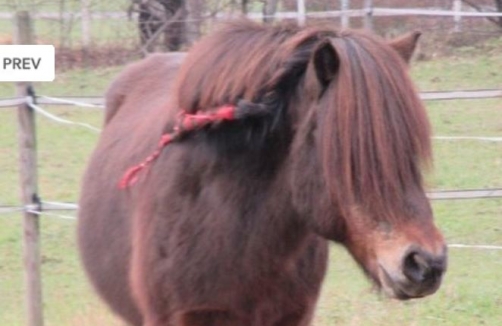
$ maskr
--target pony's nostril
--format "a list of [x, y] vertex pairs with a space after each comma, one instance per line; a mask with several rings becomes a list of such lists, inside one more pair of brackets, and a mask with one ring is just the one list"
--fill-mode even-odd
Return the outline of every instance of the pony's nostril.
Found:
[[406, 277], [411, 281], [415, 283], [423, 283], [424, 281], [432, 276], [433, 272], [430, 264], [425, 256], [419, 252], [411, 252], [406, 255], [404, 260], [403, 267], [403, 272]]
[[401, 258], [401, 264], [392, 268], [393, 265], [389, 264], [386, 267], [383, 263], [379, 265], [380, 269], [378, 277], [383, 289], [394, 297], [403, 300], [423, 297], [434, 293], [439, 287], [442, 281], [443, 275], [446, 271], [447, 267], [447, 253], [446, 248], [439, 254], [433, 253], [422, 248], [416, 245], [412, 245]]
[[446, 256], [434, 256], [426, 252], [419, 250], [413, 250], [406, 255], [403, 262], [403, 273], [412, 283], [424, 285], [429, 284], [431, 285], [439, 281], [446, 268]]
[[440, 254], [431, 253], [415, 245], [408, 249], [402, 258], [400, 266], [396, 269], [389, 268], [381, 264], [381, 275], [379, 275], [382, 286], [386, 291], [390, 290], [393, 296], [402, 300], [422, 297], [434, 293], [439, 287], [447, 267], [447, 253], [446, 249]]

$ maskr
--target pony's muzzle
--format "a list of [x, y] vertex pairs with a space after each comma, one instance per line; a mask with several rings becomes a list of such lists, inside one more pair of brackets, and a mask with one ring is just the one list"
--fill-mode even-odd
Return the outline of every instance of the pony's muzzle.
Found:
[[403, 300], [423, 297], [434, 293], [438, 289], [440, 285], [447, 266], [447, 261], [446, 248], [439, 254], [434, 254], [423, 249], [417, 246], [411, 246], [405, 253], [401, 260], [401, 266], [397, 270], [384, 266], [380, 264], [380, 280], [384, 291], [392, 297]]

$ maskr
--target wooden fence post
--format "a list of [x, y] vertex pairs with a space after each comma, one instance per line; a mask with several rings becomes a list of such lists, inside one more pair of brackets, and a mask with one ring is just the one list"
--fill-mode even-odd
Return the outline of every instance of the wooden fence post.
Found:
[[82, 40], [82, 47], [87, 50], [90, 46], [92, 41], [91, 38], [91, 0], [81, 0], [81, 18]]
[[[27, 317], [27, 325], [32, 326], [43, 326], [43, 321], [42, 292], [41, 275], [40, 267], [41, 267], [39, 240], [39, 216], [29, 211], [36, 211], [40, 210], [40, 203], [37, 192], [37, 166], [35, 120], [35, 116], [33, 111], [29, 105], [25, 104], [21, 104], [18, 108], [18, 124], [19, 146], [21, 194], [23, 205], [27, 208], [24, 213], [23, 234], [24, 247], [23, 254], [24, 258]], [[33, 37], [31, 20], [28, 12], [22, 11], [15, 14], [15, 44], [33, 44]], [[28, 82], [18, 82], [16, 85], [17, 96], [25, 98], [30, 95], [31, 84]]]
[[[454, 18], [454, 31], [456, 32], [460, 32], [461, 30], [461, 18], [463, 18], [459, 15], [455, 15]], [[453, 11], [456, 13], [458, 13], [462, 11], [462, 1], [460, 0], [453, 0]]]
[[350, 18], [347, 14], [348, 9], [349, 11], [350, 4], [350, 0], [341, 0], [341, 27], [344, 28], [344, 29], [349, 27], [350, 23]]
[[364, 19], [364, 28], [368, 30], [373, 30], [373, 1], [371, 0], [365, 0], [364, 4], [364, 8], [366, 12]]
[[297, 21], [299, 26], [304, 26], [306, 21], [306, 13], [305, 0], [297, 0], [297, 12], [298, 16], [297, 17]]

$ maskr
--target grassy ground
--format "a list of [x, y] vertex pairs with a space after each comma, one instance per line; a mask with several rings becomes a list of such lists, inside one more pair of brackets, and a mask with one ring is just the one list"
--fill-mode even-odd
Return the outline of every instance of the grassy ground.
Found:
[[[331, 255], [331, 264], [317, 312], [315, 326], [342, 325], [450, 325], [502, 325], [500, 309], [502, 305], [502, 252], [470, 249], [450, 249], [450, 267], [443, 286], [435, 296], [426, 299], [402, 303], [383, 299], [370, 290], [370, 285], [343, 249], [334, 246]], [[42, 242], [44, 301], [46, 325], [121, 325], [107, 311], [91, 291], [80, 267], [74, 241], [75, 221], [49, 217], [42, 219]], [[44, 199], [74, 202], [78, 199], [79, 180], [86, 160], [97, 138], [96, 134], [80, 128], [56, 124], [38, 117], [39, 163], [40, 192]], [[443, 189], [502, 187], [502, 143], [484, 143], [472, 141], [453, 142], [436, 140], [434, 144], [436, 161], [434, 174], [429, 177], [430, 188]], [[412, 71], [420, 89], [429, 90], [484, 88], [502, 88], [502, 46], [494, 42], [486, 51], [464, 48], [455, 57], [416, 64]], [[438, 225], [442, 228], [449, 243], [502, 245], [502, 199], [433, 202]], [[502, 103], [498, 100], [427, 102], [435, 135], [502, 136]], [[18, 214], [0, 215], [0, 325], [22, 325], [24, 320], [21, 248], [21, 220]], [[18, 204], [18, 185], [16, 127], [16, 113], [10, 109], [0, 109], [0, 205]], [[39, 94], [58, 95], [101, 95], [109, 82], [120, 68], [110, 68], [97, 71], [79, 70], [58, 74], [55, 82], [35, 85]], [[101, 114], [94, 109], [49, 108], [51, 112], [71, 120], [87, 122], [97, 126], [101, 124]], [[13, 96], [14, 88], [9, 84], [0, 84], [0, 97]]]

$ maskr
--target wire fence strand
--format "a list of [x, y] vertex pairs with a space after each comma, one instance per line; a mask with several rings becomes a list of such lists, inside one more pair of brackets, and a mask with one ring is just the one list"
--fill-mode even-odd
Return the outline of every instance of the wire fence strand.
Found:
[[476, 141], [497, 142], [502, 142], [502, 137], [497, 137], [477, 136], [434, 136], [433, 139], [439, 140], [456, 141], [465, 140]]
[[[21, 207], [0, 207], [0, 214], [8, 214], [24, 212], [25, 211], [42, 217], [44, 216], [68, 220], [77, 220], [77, 217], [69, 215], [52, 213], [44, 210], [41, 211], [32, 209], [28, 209]], [[449, 248], [460, 249], [465, 249], [488, 250], [490, 251], [495, 250], [502, 250], [502, 246], [497, 245], [477, 244], [469, 244], [453, 243], [448, 245]], [[59, 205], [66, 210], [73, 210], [78, 206], [74, 204], [67, 203], [53, 202], [44, 202], [42, 203], [50, 204], [55, 206]]]
[[65, 104], [68, 104], [79, 107], [84, 107], [100, 109], [104, 109], [104, 105], [99, 105], [91, 103], [86, 102], [67, 99], [52, 97], [43, 95], [37, 97], [37, 101], [39, 101], [39, 99], [45, 99], [53, 102]]
[[33, 110], [49, 119], [59, 123], [71, 125], [75, 125], [83, 127], [93, 131], [100, 134], [101, 130], [100, 129], [93, 126], [87, 123], [75, 122], [57, 117], [57, 116], [46, 111], [34, 103], [33, 98], [31, 97], [27, 97], [26, 101], [27, 105], [31, 107]]

